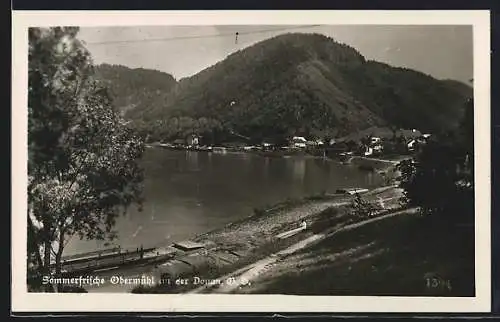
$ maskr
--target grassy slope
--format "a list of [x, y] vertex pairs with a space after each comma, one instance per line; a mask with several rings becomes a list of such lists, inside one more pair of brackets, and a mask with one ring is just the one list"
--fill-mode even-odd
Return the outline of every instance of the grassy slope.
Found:
[[[422, 296], [474, 296], [474, 236], [472, 228], [452, 230], [443, 225], [436, 225], [421, 217], [404, 215], [388, 219], [328, 238], [320, 243], [289, 258], [274, 269], [272, 274], [255, 283], [256, 287], [247, 291], [253, 293], [272, 293], [318, 295], [391, 295]], [[434, 287], [427, 285], [427, 278], [435, 278], [440, 282]]]

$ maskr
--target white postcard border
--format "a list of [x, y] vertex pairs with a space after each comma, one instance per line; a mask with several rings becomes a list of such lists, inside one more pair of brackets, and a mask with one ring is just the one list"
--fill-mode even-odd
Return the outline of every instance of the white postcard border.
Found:
[[[19, 312], [131, 311], [146, 312], [489, 312], [491, 305], [491, 275], [490, 214], [491, 208], [490, 155], [490, 16], [487, 10], [462, 11], [438, 10], [422, 11], [311, 11], [75, 11], [13, 11], [12, 16], [12, 175], [12, 277], [12, 311]], [[28, 50], [27, 27], [57, 25], [97, 26], [216, 25], [251, 25], [298, 25], [302, 24], [353, 25], [473, 25], [474, 51], [475, 144], [476, 242], [476, 298], [372, 297], [256, 295], [201, 295], [89, 294], [57, 294], [27, 293], [26, 288], [26, 258], [27, 168], [27, 54]]]

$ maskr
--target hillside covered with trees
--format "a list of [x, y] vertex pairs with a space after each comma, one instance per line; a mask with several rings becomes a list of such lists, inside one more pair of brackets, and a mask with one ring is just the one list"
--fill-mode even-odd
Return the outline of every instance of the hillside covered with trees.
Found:
[[154, 70], [139, 68], [133, 69], [119, 65], [102, 64], [95, 67], [95, 77], [100, 80], [105, 82], [105, 85], [108, 89], [109, 93], [112, 98], [114, 107], [124, 115], [135, 109], [140, 111], [148, 108], [155, 101], [168, 94], [169, 90], [177, 83], [172, 75]]
[[463, 114], [463, 106], [466, 99], [471, 96], [472, 90], [469, 86], [453, 80], [439, 80], [414, 70], [392, 67], [382, 63], [367, 60], [354, 49], [323, 35], [292, 33], [271, 38], [231, 54], [227, 58], [189, 78], [183, 79], [176, 83], [170, 75], [150, 72], [153, 78], [143, 70], [129, 70], [123, 72], [121, 67], [99, 67], [103, 78], [112, 80], [111, 84], [119, 105], [126, 108], [126, 114], [144, 134], [149, 134], [151, 140], [166, 140], [196, 133], [216, 141], [230, 140], [234, 132], [258, 141], [264, 138], [282, 139], [294, 135], [325, 137], [344, 136], [370, 127], [417, 128], [422, 131], [435, 133], [455, 127]]

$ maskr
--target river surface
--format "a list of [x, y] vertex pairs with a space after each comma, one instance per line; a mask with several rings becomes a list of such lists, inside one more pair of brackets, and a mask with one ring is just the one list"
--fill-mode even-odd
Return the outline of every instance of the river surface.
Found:
[[167, 245], [177, 241], [184, 240], [251, 215], [254, 209], [268, 206], [290, 198], [302, 197], [323, 192], [334, 193], [337, 188], [354, 187], [371, 188], [383, 182], [383, 178], [375, 173], [362, 171], [353, 166], [343, 165], [339, 163], [318, 158], [296, 157], [282, 158], [261, 156], [243, 153], [230, 153], [220, 154], [208, 152], [174, 151], [158, 148], [148, 148], [142, 161], [145, 172], [144, 192], [145, 202], [141, 212], [134, 206], [129, 209], [125, 215], [118, 218], [115, 229], [119, 237], [112, 242], [79, 240], [75, 235], [66, 247], [65, 256], [119, 246], [126, 249], [132, 249]]

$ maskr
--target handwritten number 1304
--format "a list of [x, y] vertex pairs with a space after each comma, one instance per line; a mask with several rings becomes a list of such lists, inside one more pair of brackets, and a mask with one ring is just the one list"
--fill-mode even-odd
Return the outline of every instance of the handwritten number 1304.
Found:
[[426, 278], [426, 286], [429, 288], [434, 288], [443, 287], [448, 289], [451, 290], [451, 282], [448, 280], [441, 280], [437, 278]]

